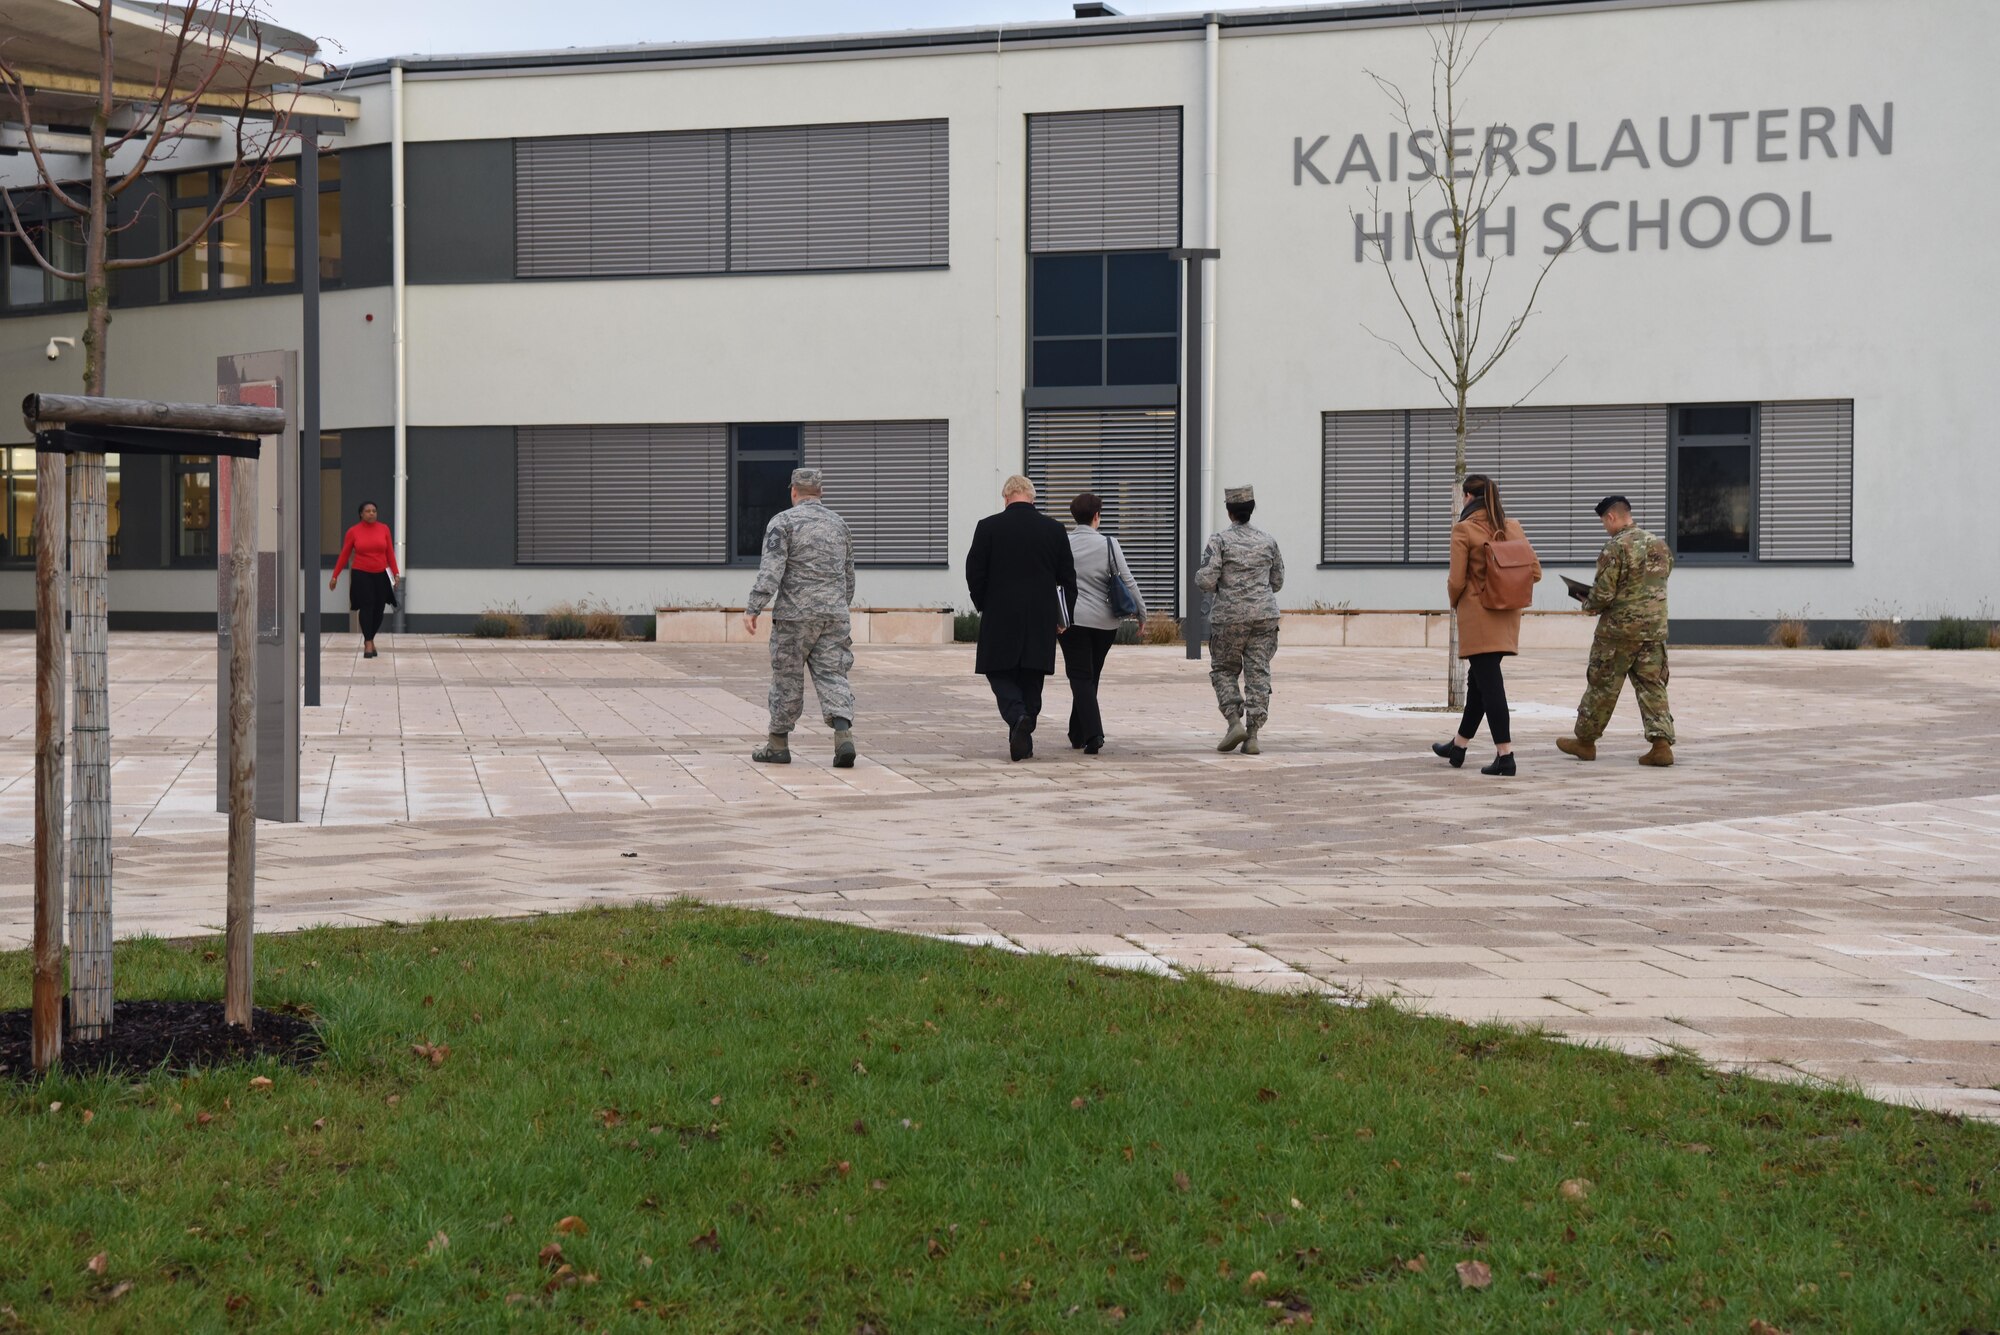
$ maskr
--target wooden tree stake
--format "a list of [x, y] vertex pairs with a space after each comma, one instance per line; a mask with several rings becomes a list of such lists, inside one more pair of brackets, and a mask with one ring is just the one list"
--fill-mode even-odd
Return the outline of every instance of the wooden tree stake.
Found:
[[231, 591], [229, 665], [229, 737], [227, 891], [225, 930], [225, 1022], [248, 1030], [252, 1029], [254, 904], [256, 819], [255, 811], [256, 709], [258, 460], [247, 458], [228, 459]]
[[56, 453], [37, 454], [35, 531], [36, 539], [36, 625], [35, 828], [31, 1058], [36, 1072], [46, 1072], [60, 1059], [62, 1040], [62, 968], [64, 881], [64, 810], [66, 602], [62, 566], [67, 527], [66, 458]]

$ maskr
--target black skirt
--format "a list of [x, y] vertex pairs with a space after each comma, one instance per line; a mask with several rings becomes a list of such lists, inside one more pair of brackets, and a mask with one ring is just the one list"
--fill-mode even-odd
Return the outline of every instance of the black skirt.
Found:
[[393, 582], [387, 572], [367, 572], [349, 569], [350, 609], [358, 611], [398, 605]]

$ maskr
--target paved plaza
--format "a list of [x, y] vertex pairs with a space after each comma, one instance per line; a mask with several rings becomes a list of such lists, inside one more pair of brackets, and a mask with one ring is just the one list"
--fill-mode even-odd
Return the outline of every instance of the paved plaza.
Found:
[[[1450, 722], [1402, 708], [1440, 695], [1443, 658], [1434, 650], [1281, 648], [1264, 756], [1221, 755], [1205, 669], [1176, 648], [1116, 649], [1107, 674], [1107, 750], [1089, 759], [1065, 745], [1066, 688], [1054, 678], [1035, 760], [1010, 765], [999, 719], [966, 647], [858, 649], [860, 766], [834, 771], [829, 734], [815, 722], [795, 736], [791, 767], [755, 767], [746, 754], [764, 726], [761, 647], [561, 644], [383, 636], [380, 660], [359, 660], [352, 637], [329, 638], [323, 707], [307, 712], [302, 825], [261, 827], [259, 921], [264, 928], [534, 912], [678, 896], [1031, 950], [1083, 953], [1126, 968], [1217, 973], [1246, 986], [1399, 997], [1409, 1007], [1470, 1020], [1499, 1017], [1646, 1054], [1681, 1046], [1732, 1068], [1859, 1083], [1880, 1096], [2000, 1118], [2000, 728], [1991, 711], [1998, 657], [1982, 653], [1677, 650], [1673, 666], [1681, 765], [1647, 771], [1629, 697], [1593, 765], [1556, 754], [1581, 682], [1582, 650], [1530, 652], [1509, 665], [1523, 775], [1505, 781], [1447, 767], [1427, 752]], [[120, 933], [190, 934], [220, 930], [224, 819], [214, 812], [214, 639], [194, 634], [116, 634], [111, 644]], [[0, 637], [0, 948], [28, 944], [31, 885], [32, 639]]]

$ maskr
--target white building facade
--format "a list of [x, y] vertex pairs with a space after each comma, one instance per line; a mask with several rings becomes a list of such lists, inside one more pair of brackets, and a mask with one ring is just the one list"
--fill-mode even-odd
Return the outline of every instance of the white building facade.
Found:
[[[1052, 514], [1083, 488], [1098, 491], [1155, 604], [1182, 606], [1188, 531], [1217, 524], [1223, 487], [1249, 484], [1288, 557], [1287, 608], [1439, 609], [1450, 518], [1451, 421], [1376, 255], [1379, 240], [1424, 322], [1417, 253], [1442, 254], [1434, 194], [1411, 196], [1440, 145], [1427, 128], [1434, 16], [1369, 4], [794, 41], [405, 60], [358, 66], [340, 84], [364, 111], [321, 159], [326, 560], [360, 500], [377, 502], [404, 546], [414, 629], [459, 629], [481, 610], [590, 599], [638, 617], [666, 605], [741, 604], [762, 529], [793, 465], [818, 464], [860, 543], [860, 603], [881, 607], [964, 606], [963, 549], [1009, 473], [1035, 475]], [[1477, 390], [1470, 466], [1495, 476], [1552, 570], [1582, 575], [1602, 538], [1590, 507], [1616, 491], [1681, 553], [1672, 600], [1679, 639], [1755, 642], [1780, 614], [1829, 621], [1976, 613], [2000, 592], [2000, 531], [1985, 517], [2000, 467], [1983, 404], [1999, 329], [2000, 255], [1976, 233], [2000, 193], [1979, 162], [1987, 65], [2000, 44], [2000, 7], [1983, 0], [1866, 0], [1529, 1], [1468, 8], [1484, 46], [1461, 88], [1460, 162], [1506, 181], [1472, 270], [1490, 281], [1488, 344], [1554, 258], [1520, 339]], [[295, 206], [283, 181], [186, 261], [121, 283], [112, 333], [111, 393], [140, 398], [206, 398], [218, 355], [300, 345]], [[120, 461], [113, 623], [213, 623], [213, 489], [201, 462]], [[44, 358], [49, 338], [81, 332], [78, 300], [11, 256], [0, 311], [0, 398], [74, 387], [76, 368]], [[24, 625], [32, 607], [32, 457], [9, 450], [0, 615]], [[216, 182], [187, 157], [133, 211], [160, 236]], [[1202, 357], [1190, 357], [1185, 249], [1205, 248]], [[1420, 96], [1412, 130], [1373, 75]], [[400, 153], [406, 206], [391, 207]]]

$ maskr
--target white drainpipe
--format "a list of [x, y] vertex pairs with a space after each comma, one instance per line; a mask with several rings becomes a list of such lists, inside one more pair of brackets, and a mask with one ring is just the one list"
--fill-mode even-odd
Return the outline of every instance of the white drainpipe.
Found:
[[[394, 393], [393, 416], [394, 448], [393, 498], [395, 522], [394, 535], [398, 567], [407, 572], [408, 502], [406, 299], [406, 233], [404, 149], [404, 69], [396, 62], [390, 69], [391, 116], [392, 258], [392, 336]], [[397, 626], [400, 630], [404, 621], [403, 599], [398, 599]]]
[[[1201, 498], [1205, 509], [1202, 528], [1205, 533], [1215, 527], [1216, 502], [1215, 362], [1216, 350], [1217, 267], [1204, 260], [1208, 270], [1203, 317], [1203, 406], [1201, 427], [1203, 447]], [[1206, 25], [1204, 44], [1204, 90], [1203, 247], [1219, 248], [1217, 236], [1218, 197], [1217, 192], [1219, 104], [1219, 22], [1212, 12]]]

